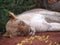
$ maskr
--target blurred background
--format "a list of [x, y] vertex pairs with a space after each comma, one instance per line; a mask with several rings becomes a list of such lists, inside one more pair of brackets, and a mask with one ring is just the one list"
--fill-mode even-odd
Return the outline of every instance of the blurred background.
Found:
[[60, 0], [0, 0], [0, 34], [2, 34], [6, 31], [5, 27], [6, 23], [9, 19], [8, 12], [10, 11], [17, 15], [18, 14], [19, 14], [25, 11], [35, 8], [42, 8], [54, 11], [56, 11], [60, 12]]

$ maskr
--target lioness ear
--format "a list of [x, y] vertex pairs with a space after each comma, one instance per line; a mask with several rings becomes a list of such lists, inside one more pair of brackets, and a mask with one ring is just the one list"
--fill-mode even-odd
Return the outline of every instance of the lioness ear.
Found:
[[5, 34], [3, 34], [3, 37], [10, 37], [10, 32], [5, 32]]
[[16, 16], [13, 14], [15, 13], [9, 12], [9, 15], [10, 19], [16, 19]]
[[8, 31], [4, 33], [3, 36], [4, 37], [6, 37], [13, 38], [12, 33], [9, 31]]

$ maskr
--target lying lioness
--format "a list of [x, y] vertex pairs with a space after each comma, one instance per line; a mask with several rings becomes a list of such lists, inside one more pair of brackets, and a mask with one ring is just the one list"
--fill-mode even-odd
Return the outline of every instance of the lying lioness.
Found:
[[60, 31], [60, 13], [59, 12], [55, 12], [43, 9], [34, 9], [30, 10], [18, 15], [19, 16], [16, 16], [12, 13], [10, 11], [9, 17], [10, 15], [10, 20], [7, 22], [6, 27], [6, 32], [3, 36], [15, 37], [20, 35], [24, 36], [25, 35], [35, 35], [36, 32], [47, 31]]

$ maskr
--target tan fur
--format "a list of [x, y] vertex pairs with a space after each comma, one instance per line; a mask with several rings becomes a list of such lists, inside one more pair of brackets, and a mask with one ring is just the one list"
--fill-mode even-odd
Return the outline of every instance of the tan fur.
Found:
[[[32, 9], [34, 10], [27, 11], [17, 16], [16, 16], [12, 13], [10, 11], [10, 20], [7, 22], [6, 27], [6, 33], [2, 36], [6, 36], [15, 37], [19, 35], [24, 35], [22, 36], [27, 35], [34, 35], [35, 33], [35, 32], [39, 31], [37, 32], [44, 31], [54, 31], [55, 30], [54, 24], [57, 28], [56, 29], [57, 31], [59, 29], [60, 31], [60, 27], [58, 29], [58, 24], [60, 26], [60, 13], [59, 12], [55, 12], [43, 9]], [[53, 22], [53, 23], [52, 24], [52, 22]], [[31, 31], [31, 32], [30, 33], [30, 31]]]

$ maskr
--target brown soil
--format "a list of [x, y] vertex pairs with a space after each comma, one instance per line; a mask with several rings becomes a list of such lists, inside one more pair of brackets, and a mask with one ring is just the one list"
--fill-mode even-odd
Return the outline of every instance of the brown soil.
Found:
[[[60, 45], [60, 32], [39, 32], [41, 33], [37, 33], [34, 37], [33, 35], [31, 40], [30, 37], [31, 39], [31, 36], [23, 36], [25, 37], [21, 36], [13, 38], [5, 38], [0, 36], [0, 45]], [[39, 38], [38, 36], [39, 36], [43, 39], [39, 39], [41, 40], [35, 38], [35, 36]], [[21, 41], [25, 41], [26, 38], [28, 41], [27, 42], [23, 42]], [[34, 38], [34, 39], [33, 40], [33, 38]], [[44, 39], [45, 39], [45, 40], [44, 41]], [[29, 40], [29, 39], [30, 39], [30, 40]]]

